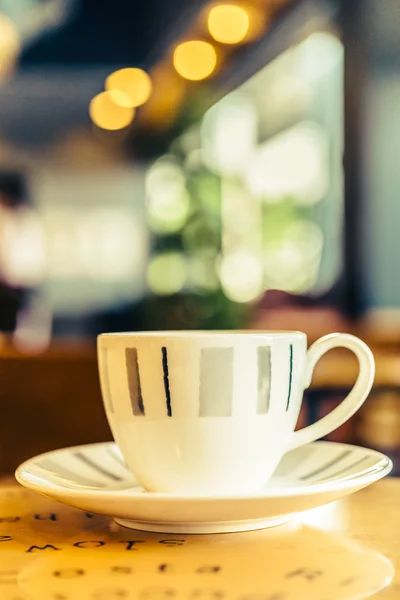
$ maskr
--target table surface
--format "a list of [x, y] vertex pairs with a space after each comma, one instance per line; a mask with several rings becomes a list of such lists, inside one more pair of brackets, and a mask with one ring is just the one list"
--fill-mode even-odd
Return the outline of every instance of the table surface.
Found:
[[256, 532], [200, 536], [149, 534], [121, 528], [110, 519], [68, 507], [24, 489], [12, 482], [0, 484], [0, 600], [293, 600], [326, 600], [374, 597], [390, 600], [400, 599], [400, 515], [398, 507], [400, 496], [400, 480], [386, 479], [345, 499], [304, 514], [288, 525]]

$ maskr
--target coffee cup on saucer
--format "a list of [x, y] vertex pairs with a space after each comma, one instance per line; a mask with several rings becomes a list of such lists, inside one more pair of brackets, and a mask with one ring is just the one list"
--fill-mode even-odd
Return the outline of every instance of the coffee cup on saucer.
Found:
[[[319, 339], [307, 351], [307, 339], [305, 333], [294, 331], [165, 331], [153, 332], [103, 334], [98, 337], [98, 361], [104, 407], [114, 437], [129, 468], [143, 487], [152, 492], [205, 495], [248, 494], [262, 489], [287, 451], [325, 436], [348, 420], [366, 400], [372, 386], [374, 375], [374, 358], [368, 346], [351, 334], [335, 333]], [[305, 388], [309, 387], [315, 364], [323, 354], [337, 346], [353, 351], [359, 362], [359, 373], [354, 386], [342, 403], [318, 421], [295, 432]]]

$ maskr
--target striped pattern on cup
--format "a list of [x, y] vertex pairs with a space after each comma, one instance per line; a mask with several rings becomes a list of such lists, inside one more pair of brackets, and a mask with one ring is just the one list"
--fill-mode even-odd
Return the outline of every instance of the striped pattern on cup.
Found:
[[[207, 347], [200, 350], [199, 381], [192, 384], [198, 387], [198, 417], [232, 417], [233, 409], [234, 383], [235, 379], [234, 366], [234, 347]], [[272, 365], [273, 361], [272, 350], [271, 346], [259, 346], [256, 354], [257, 370], [257, 401], [255, 409], [256, 414], [260, 415], [267, 414], [270, 408], [273, 373]], [[146, 399], [142, 390], [140, 370], [140, 357], [138, 348], [125, 348], [126, 376], [132, 413], [136, 417], [146, 416]], [[167, 347], [162, 346], [159, 354], [160, 368], [154, 370], [154, 377], [163, 377], [159, 387], [164, 391], [165, 417], [174, 417], [174, 400], [170, 385], [170, 370], [171, 366]], [[285, 410], [289, 411], [292, 393], [293, 366], [294, 360], [293, 345], [289, 343], [287, 353], [288, 377]], [[103, 377], [104, 383], [108, 389], [107, 362], [107, 353], [101, 357], [104, 362]], [[108, 402], [108, 408], [110, 412], [114, 412], [113, 408]], [[107, 397], [111, 399], [111, 394], [107, 388]], [[282, 375], [277, 373], [277, 378]]]

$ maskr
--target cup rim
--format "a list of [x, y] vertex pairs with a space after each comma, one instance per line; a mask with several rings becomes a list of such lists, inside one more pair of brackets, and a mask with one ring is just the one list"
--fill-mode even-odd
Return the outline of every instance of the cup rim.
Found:
[[147, 331], [137, 331], [103, 333], [98, 335], [96, 339], [121, 338], [185, 338], [204, 338], [221, 336], [228, 337], [252, 337], [256, 338], [268, 336], [269, 337], [297, 337], [302, 339], [306, 337], [306, 333], [296, 330], [162, 330], [158, 331], [151, 330]]

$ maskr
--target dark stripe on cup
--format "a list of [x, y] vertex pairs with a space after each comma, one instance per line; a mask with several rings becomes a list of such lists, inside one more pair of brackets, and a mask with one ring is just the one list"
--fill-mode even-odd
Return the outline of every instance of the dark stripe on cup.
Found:
[[270, 347], [258, 347], [258, 391], [257, 414], [263, 414], [268, 413], [270, 404], [271, 376], [271, 351]]
[[199, 415], [202, 417], [226, 417], [232, 415], [233, 383], [233, 348], [204, 348], [201, 350], [200, 373], [199, 408]]
[[172, 414], [171, 397], [169, 383], [169, 374], [168, 361], [167, 348], [162, 346], [162, 359], [163, 373], [164, 385], [166, 400], [167, 415], [171, 418]]
[[331, 467], [342, 461], [345, 458], [354, 452], [351, 450], [345, 450], [339, 454], [333, 459], [323, 465], [315, 470], [312, 471], [298, 478], [301, 480], [306, 480], [314, 477], [323, 473]]
[[117, 481], [122, 481], [123, 479], [117, 475], [109, 471], [93, 460], [87, 456], [82, 452], [78, 452], [74, 453], [74, 456], [90, 467], [108, 478]]
[[286, 407], [286, 411], [288, 411], [290, 404], [292, 385], [293, 364], [293, 346], [294, 345], [290, 344], [289, 359], [289, 381], [288, 394]]
[[133, 414], [136, 416], [144, 416], [145, 411], [142, 394], [138, 361], [138, 354], [136, 348], [127, 348], [125, 351], [125, 356], [129, 393]]
[[101, 348], [101, 359], [100, 363], [101, 367], [101, 374], [102, 390], [104, 397], [104, 401], [106, 408], [110, 413], [114, 413], [114, 409], [111, 396], [109, 379], [108, 368], [108, 355], [107, 348]]

